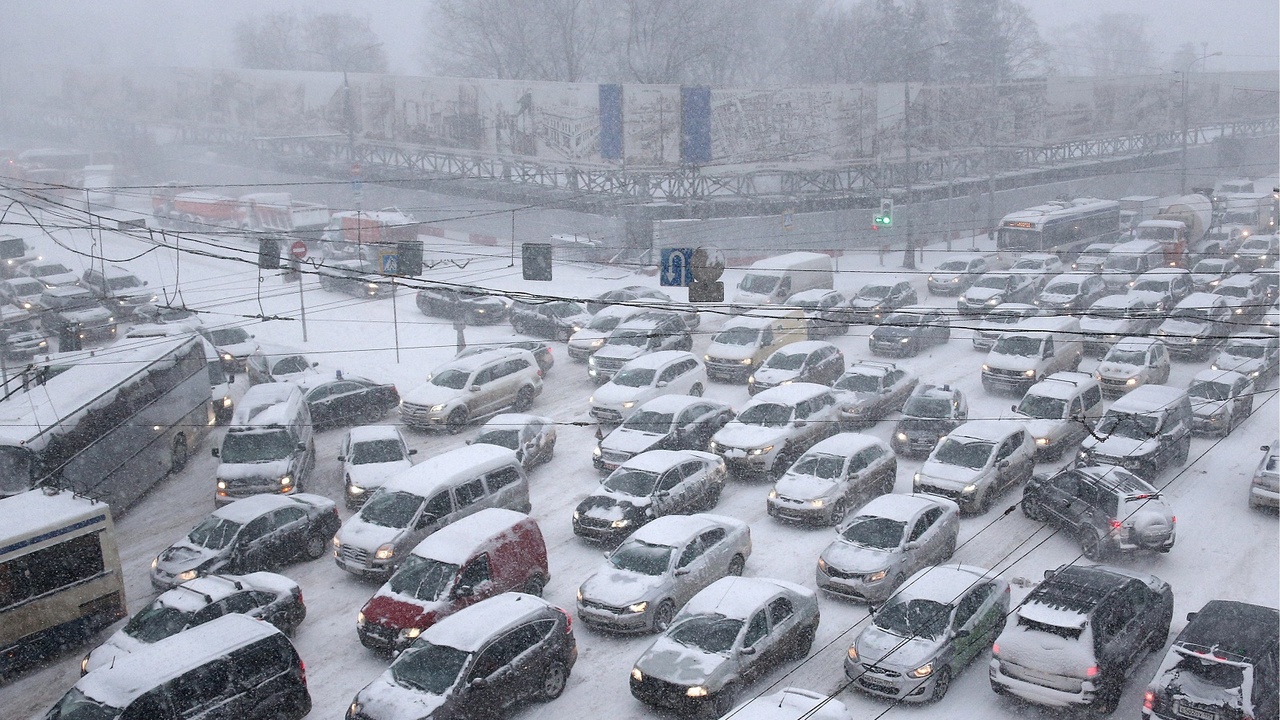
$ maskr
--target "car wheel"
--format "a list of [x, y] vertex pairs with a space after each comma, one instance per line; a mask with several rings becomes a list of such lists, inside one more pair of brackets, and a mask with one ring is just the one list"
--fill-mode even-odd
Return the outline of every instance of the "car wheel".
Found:
[[512, 408], [517, 412], [525, 412], [531, 408], [534, 400], [534, 392], [531, 387], [525, 386], [520, 389], [517, 394]]
[[548, 665], [543, 675], [539, 690], [540, 699], [544, 701], [552, 701], [559, 697], [563, 692], [567, 684], [569, 673], [568, 669], [562, 662], [554, 661]]
[[1043, 522], [1045, 518], [1045, 514], [1040, 506], [1025, 495], [1020, 504], [1024, 516], [1033, 521], [1039, 522]]
[[695, 383], [691, 388], [689, 394], [695, 397], [702, 397], [704, 390], [704, 386], [700, 383]]
[[943, 666], [938, 672], [935, 681], [933, 691], [930, 697], [931, 702], [937, 702], [943, 699], [949, 688], [951, 681], [951, 669], [947, 666]]
[[184, 469], [189, 459], [189, 451], [186, 440], [185, 435], [179, 434], [173, 440], [171, 452], [171, 472], [176, 473]]
[[535, 596], [541, 596], [545, 587], [545, 579], [539, 574], [535, 573], [528, 578], [524, 584], [521, 591], [527, 594]]
[[653, 622], [653, 630], [660, 633], [669, 628], [675, 614], [676, 610], [674, 603], [670, 600], [663, 600], [654, 611]]
[[721, 717], [729, 713], [733, 708], [737, 693], [737, 686], [731, 683], [723, 687], [713, 700], [712, 707], [713, 712], [716, 717]]
[[727, 569], [727, 574], [730, 576], [741, 576], [745, 566], [745, 560], [742, 555], [735, 555], [730, 562]]
[[512, 327], [514, 332], [519, 335], [524, 335], [528, 334], [526, 331], [527, 329], [523, 323], [518, 321], [512, 321]]
[[1121, 694], [1121, 687], [1119, 682], [1104, 683], [1104, 682], [1097, 692], [1095, 700], [1093, 705], [1093, 709], [1100, 714], [1107, 715], [1114, 713], [1118, 706]]
[[326, 542], [324, 538], [317, 534], [312, 534], [307, 539], [304, 548], [304, 552], [309, 559], [314, 560], [319, 558], [324, 555], [326, 548]]
[[1091, 528], [1085, 528], [1081, 529], [1079, 540], [1081, 546], [1082, 552], [1086, 558], [1096, 561], [1102, 560], [1105, 554], [1105, 544], [1103, 539], [1097, 531]]
[[847, 510], [845, 498], [841, 498], [833, 503], [830, 512], [829, 520], [831, 525], [838, 525], [843, 519]]
[[448, 430], [451, 434], [458, 434], [464, 430], [467, 420], [467, 412], [465, 408], [461, 407], [455, 409], [449, 414], [446, 422]]

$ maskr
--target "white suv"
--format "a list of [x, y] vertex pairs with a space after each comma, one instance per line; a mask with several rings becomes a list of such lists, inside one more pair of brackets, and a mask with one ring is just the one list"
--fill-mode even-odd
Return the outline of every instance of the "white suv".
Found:
[[708, 382], [705, 367], [691, 352], [670, 350], [651, 353], [627, 363], [606, 383], [595, 391], [590, 398], [591, 416], [604, 425], [619, 425], [640, 405], [658, 395], [681, 394], [701, 396]]
[[516, 412], [526, 412], [543, 388], [542, 372], [530, 350], [500, 348], [448, 362], [433, 371], [427, 383], [405, 394], [401, 404], [401, 416], [406, 425], [419, 429], [442, 428], [454, 433], [460, 432], [470, 420], [495, 414], [509, 408]]
[[1166, 383], [1170, 375], [1171, 365], [1168, 352], [1163, 342], [1157, 339], [1144, 337], [1125, 337], [1116, 342], [1103, 358], [1095, 371], [1095, 376], [1101, 384], [1104, 394], [1113, 397], [1118, 397], [1142, 385]]

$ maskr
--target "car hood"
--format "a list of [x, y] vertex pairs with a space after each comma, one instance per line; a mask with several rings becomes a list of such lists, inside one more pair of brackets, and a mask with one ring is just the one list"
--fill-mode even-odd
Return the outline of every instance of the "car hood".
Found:
[[1111, 436], [1100, 441], [1093, 437], [1086, 438], [1084, 447], [1098, 454], [1109, 457], [1142, 456], [1155, 451], [1158, 446], [1158, 440], [1154, 439], [1141, 440], [1132, 438], [1117, 436]]
[[757, 349], [755, 344], [735, 345], [713, 342], [708, 347], [706, 351], [706, 355], [712, 358], [717, 358], [725, 360], [741, 360], [752, 356]]
[[753, 373], [756, 382], [773, 385], [777, 385], [789, 380], [794, 380], [799, 377], [800, 371], [774, 368], [762, 368]]
[[427, 383], [408, 392], [403, 399], [406, 403], [410, 403], [418, 405], [431, 406], [439, 404], [447, 404], [463, 397], [469, 391], [465, 389], [457, 390], [447, 388]]
[[337, 535], [339, 541], [344, 545], [349, 545], [373, 552], [381, 545], [394, 542], [402, 536], [408, 530], [401, 528], [392, 528], [373, 524], [365, 521], [358, 515], [354, 515], [343, 524]]
[[121, 629], [115, 633], [99, 646], [89, 653], [88, 660], [85, 665], [85, 669], [89, 671], [112, 663], [115, 658], [135, 651], [148, 645], [128, 635]]
[[1130, 290], [1127, 294], [1138, 298], [1148, 302], [1160, 303], [1164, 303], [1168, 301], [1169, 297], [1166, 293], [1148, 290]]
[[1133, 324], [1133, 320], [1122, 318], [1102, 318], [1089, 317], [1081, 319], [1080, 324], [1082, 333], [1092, 333], [1115, 334], [1126, 332]]
[[157, 559], [157, 569], [175, 575], [185, 571], [197, 568], [206, 563], [219, 557], [223, 551], [210, 549], [190, 544], [184, 539], [172, 545], [160, 553]]
[[736, 421], [732, 421], [715, 433], [713, 440], [717, 443], [737, 448], [752, 448], [779, 443], [785, 436], [785, 428], [777, 428], [744, 424]]
[[229, 354], [237, 358], [246, 357], [252, 354], [260, 348], [254, 340], [246, 340], [248, 341], [217, 346], [216, 348], [219, 352]]
[[896, 550], [883, 550], [860, 546], [839, 539], [829, 544], [820, 557], [830, 565], [845, 572], [858, 573], [869, 573], [887, 569], [892, 566], [898, 553]]
[[110, 311], [104, 308], [98, 307], [75, 310], [62, 311], [60, 315], [67, 320], [84, 323], [89, 322], [107, 322], [112, 317]]
[[248, 480], [262, 478], [279, 478], [289, 472], [289, 459], [284, 459], [255, 463], [219, 463], [216, 472], [216, 480]]
[[595, 405], [602, 406], [619, 406], [625, 402], [634, 400], [648, 393], [652, 388], [647, 386], [642, 388], [626, 387], [609, 382], [596, 389], [592, 395]]
[[837, 401], [837, 405], [844, 409], [851, 409], [872, 402], [881, 396], [879, 393], [871, 392], [859, 392], [845, 390], [833, 392]]
[[436, 615], [449, 604], [441, 601], [423, 601], [410, 596], [394, 592], [385, 583], [361, 609], [367, 621], [402, 628], [416, 627], [420, 629], [425, 627], [424, 621], [431, 616]]
[[1183, 656], [1174, 650], [1167, 654], [1152, 682], [1155, 687], [1167, 688], [1170, 693], [1170, 701], [1175, 702], [1185, 699], [1195, 703], [1221, 709], [1229, 709], [1238, 711], [1247, 710], [1244, 700], [1243, 687], [1225, 687], [1208, 682], [1196, 674], [1175, 667]]
[[1164, 321], [1160, 326], [1159, 330], [1170, 335], [1178, 336], [1182, 335], [1191, 336], [1197, 336], [1206, 334], [1209, 329], [1209, 324], [1205, 322], [1171, 318]]
[[942, 418], [919, 418], [909, 417], [900, 420], [895, 430], [906, 433], [910, 436], [933, 435], [940, 437], [947, 434], [956, 427], [958, 421]]
[[907, 671], [920, 667], [933, 658], [945, 642], [942, 638], [906, 637], [886, 631], [874, 625], [870, 625], [856, 638], [855, 645], [861, 662], [878, 664], [882, 667]]
[[857, 297], [849, 300], [848, 304], [852, 309], [865, 311], [877, 309], [882, 306], [883, 301], [879, 299]]
[[605, 358], [623, 360], [629, 360], [637, 358], [647, 353], [648, 349], [632, 345], [611, 345], [607, 343], [595, 352], [595, 357], [603, 359]]
[[358, 692], [354, 702], [362, 706], [362, 715], [379, 720], [392, 720], [398, 718], [429, 718], [448, 700], [452, 692], [447, 690], [445, 695], [435, 695], [401, 686], [394, 681], [389, 669]]
[[923, 477], [943, 485], [951, 485], [959, 488], [976, 481], [987, 472], [988, 468], [973, 469], [929, 460], [921, 468], [920, 473]]
[[1044, 292], [1043, 290], [1038, 299], [1043, 303], [1064, 304], [1069, 303], [1076, 299], [1077, 294], [1070, 294], [1050, 292]]
[[619, 428], [610, 433], [601, 443], [602, 449], [613, 450], [630, 453], [637, 453], [645, 451], [663, 440], [667, 436], [654, 433], [650, 433], [623, 428]]
[[1022, 421], [1028, 432], [1034, 438], [1051, 437], [1058, 434], [1071, 421], [1063, 419], [1026, 419]]
[[379, 463], [373, 463], [348, 466], [347, 474], [355, 485], [365, 488], [381, 487], [390, 478], [413, 465], [407, 459], [393, 462]]
[[1193, 414], [1198, 416], [1207, 417], [1218, 413], [1224, 410], [1229, 403], [1233, 400], [1219, 401], [1192, 398], [1191, 403]]
[[1140, 374], [1143, 366], [1133, 364], [1110, 361], [1106, 361], [1099, 364], [1097, 372], [1105, 377], [1122, 378], [1132, 377]]
[[984, 302], [998, 295], [1002, 295], [1008, 291], [996, 288], [976, 287], [972, 287], [967, 290], [963, 296], [965, 300]]
[[775, 489], [779, 495], [798, 500], [809, 500], [824, 497], [836, 490], [838, 486], [837, 481], [819, 478], [811, 475], [794, 474], [788, 471], [775, 483]]
[[647, 675], [659, 678], [678, 685], [689, 686], [702, 684], [711, 685], [710, 689], [717, 689], [712, 681], [727, 673], [730, 660], [727, 656], [708, 652], [678, 643], [665, 636], [661, 636], [642, 654], [635, 666]]
[[1213, 364], [1216, 368], [1224, 370], [1230, 370], [1244, 374], [1248, 374], [1259, 371], [1265, 364], [1263, 360], [1255, 358], [1231, 355], [1224, 352], [1218, 356]]
[[607, 333], [589, 328], [584, 328], [573, 334], [568, 343], [569, 346], [586, 348], [591, 346], [594, 341], [600, 340], [606, 337]]
[[582, 514], [596, 519], [613, 521], [622, 519], [629, 514], [633, 514], [638, 509], [648, 507], [651, 503], [651, 499], [622, 494], [601, 488], [591, 494], [578, 505], [578, 511]]
[[665, 576], [652, 576], [620, 570], [610, 564], [586, 580], [581, 587], [581, 594], [584, 599], [595, 601], [615, 607], [623, 607], [642, 600], [657, 600], [658, 591], [666, 582]]

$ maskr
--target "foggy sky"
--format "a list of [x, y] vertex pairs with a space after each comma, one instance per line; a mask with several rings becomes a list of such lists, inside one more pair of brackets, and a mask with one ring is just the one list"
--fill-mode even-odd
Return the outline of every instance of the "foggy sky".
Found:
[[[118, 64], [156, 66], [232, 66], [232, 27], [242, 18], [274, 11], [348, 12], [367, 17], [384, 45], [393, 74], [422, 74], [418, 59], [426, 2], [419, 0], [310, 0], [306, 2], [270, 0], [5, 0], [0, 16], [6, 31], [6, 42], [0, 46], [0, 66], [16, 66], [27, 62], [69, 64]], [[1274, 70], [1280, 62], [1280, 11], [1276, 0], [1025, 0], [1045, 39], [1053, 43], [1054, 31], [1105, 12], [1124, 12], [1148, 15], [1148, 32], [1157, 51], [1153, 72], [1172, 68], [1172, 54], [1183, 42], [1207, 43], [1207, 51], [1224, 53], [1207, 61], [1207, 70]]]

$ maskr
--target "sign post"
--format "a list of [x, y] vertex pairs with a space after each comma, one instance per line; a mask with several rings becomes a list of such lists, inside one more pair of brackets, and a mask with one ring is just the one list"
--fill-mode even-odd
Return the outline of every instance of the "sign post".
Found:
[[303, 288], [303, 275], [301, 272], [301, 261], [307, 257], [308, 249], [306, 243], [300, 240], [295, 240], [290, 247], [290, 255], [292, 259], [293, 270], [297, 278], [298, 283], [301, 323], [302, 323], [303, 343], [308, 342], [308, 338], [304, 297]]

